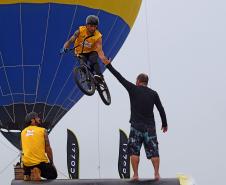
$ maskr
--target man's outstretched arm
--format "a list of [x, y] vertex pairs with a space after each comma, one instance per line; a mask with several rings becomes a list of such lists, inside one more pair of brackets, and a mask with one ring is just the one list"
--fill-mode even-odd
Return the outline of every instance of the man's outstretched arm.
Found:
[[96, 41], [95, 45], [95, 49], [97, 52], [99, 57], [104, 64], [106, 64], [110, 63], [104, 53], [102, 46], [102, 38], [100, 38]]
[[135, 85], [130, 82], [123, 77], [110, 63], [106, 65], [106, 67], [118, 80], [128, 91], [135, 86]]

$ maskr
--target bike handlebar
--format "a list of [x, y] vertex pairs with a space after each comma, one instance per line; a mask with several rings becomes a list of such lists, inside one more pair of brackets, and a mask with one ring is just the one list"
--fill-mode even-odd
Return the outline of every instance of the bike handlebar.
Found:
[[[78, 47], [80, 45], [78, 45], [72, 48], [65, 48], [63, 47], [60, 51], [60, 55], [64, 54], [62, 53], [68, 53], [66, 52], [71, 51]], [[84, 45], [85, 45], [85, 41], [89, 38], [95, 36], [93, 34], [88, 36], [83, 40], [82, 45], [82, 49], [81, 53], [83, 53]]]
[[72, 47], [74, 48], [62, 48], [59, 53], [61, 55], [70, 51], [72, 51], [77, 47]]

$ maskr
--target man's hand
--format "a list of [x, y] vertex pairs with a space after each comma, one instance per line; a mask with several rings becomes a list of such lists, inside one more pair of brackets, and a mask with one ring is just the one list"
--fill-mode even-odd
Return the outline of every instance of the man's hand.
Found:
[[105, 58], [104, 60], [103, 58], [103, 63], [106, 65], [110, 64], [111, 60], [110, 62], [110, 59]]
[[166, 133], [168, 131], [168, 127], [163, 127], [160, 129], [164, 132], [162, 133]]
[[66, 53], [68, 50], [68, 48], [64, 48], [64, 47], [60, 50], [60, 54]]

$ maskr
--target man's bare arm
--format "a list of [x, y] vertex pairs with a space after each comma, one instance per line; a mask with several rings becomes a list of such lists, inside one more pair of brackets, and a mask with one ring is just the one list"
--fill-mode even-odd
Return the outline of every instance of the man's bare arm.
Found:
[[102, 62], [106, 65], [110, 63], [109, 61], [105, 55], [102, 48], [102, 38], [100, 38], [96, 41], [95, 46], [95, 50], [97, 51], [98, 55]]
[[49, 141], [48, 135], [46, 131], [45, 132], [44, 136], [45, 138], [45, 151], [47, 155], [50, 162], [52, 163], [53, 161], [53, 156], [51, 147]]
[[67, 49], [71, 47], [70, 46], [73, 42], [74, 44], [74, 42], [78, 36], [79, 34], [79, 30], [76, 30], [74, 34], [71, 36], [69, 40], [65, 42], [64, 47], [65, 48]]

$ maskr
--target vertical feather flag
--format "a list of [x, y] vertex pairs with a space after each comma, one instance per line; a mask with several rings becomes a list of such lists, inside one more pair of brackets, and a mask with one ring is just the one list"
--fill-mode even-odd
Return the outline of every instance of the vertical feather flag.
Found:
[[120, 178], [130, 178], [130, 159], [127, 153], [127, 148], [128, 138], [125, 132], [120, 129], [119, 131], [120, 133], [120, 138], [119, 149], [118, 166], [118, 170]]
[[73, 179], [79, 179], [79, 147], [77, 139], [75, 135], [71, 130], [67, 129], [67, 159], [68, 173], [70, 178]]

